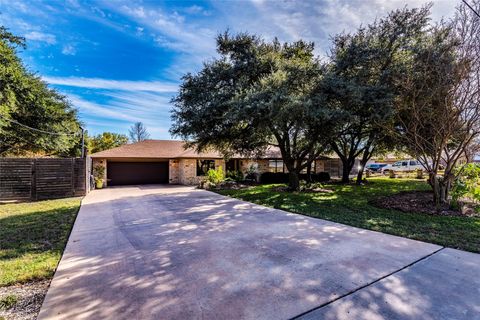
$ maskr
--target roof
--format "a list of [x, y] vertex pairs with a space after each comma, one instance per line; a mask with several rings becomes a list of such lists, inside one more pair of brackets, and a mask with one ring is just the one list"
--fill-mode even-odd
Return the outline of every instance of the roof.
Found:
[[[127, 144], [114, 148], [91, 154], [92, 158], [159, 158], [167, 159], [178, 158], [199, 158], [220, 159], [224, 157], [221, 153], [214, 151], [198, 152], [193, 148], [189, 148], [185, 149], [185, 141], [173, 140], [145, 140], [140, 142], [129, 144]], [[279, 149], [274, 147], [269, 147], [261, 158], [268, 159], [282, 159], [281, 154]], [[231, 158], [250, 158], [239, 155], [236, 155]], [[329, 157], [318, 157], [327, 159]]]
[[127, 144], [114, 148], [91, 154], [91, 158], [193, 158], [224, 158], [219, 152], [204, 152], [198, 153], [192, 148], [184, 149], [185, 141], [171, 140], [146, 140], [140, 142]]

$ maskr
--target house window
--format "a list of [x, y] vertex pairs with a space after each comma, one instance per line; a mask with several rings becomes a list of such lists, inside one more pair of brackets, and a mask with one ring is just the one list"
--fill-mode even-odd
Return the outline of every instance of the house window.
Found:
[[197, 176], [205, 176], [210, 169], [215, 169], [215, 161], [213, 160], [197, 160]]
[[283, 160], [269, 160], [269, 172], [277, 173], [280, 172], [284, 172], [284, 169]]

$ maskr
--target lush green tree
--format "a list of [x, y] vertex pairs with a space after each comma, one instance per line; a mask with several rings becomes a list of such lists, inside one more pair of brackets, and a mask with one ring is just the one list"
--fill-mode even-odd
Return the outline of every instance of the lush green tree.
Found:
[[173, 101], [175, 105], [173, 116], [174, 124], [170, 132], [189, 141], [199, 149], [212, 147], [227, 155], [235, 152], [250, 154], [263, 151], [270, 146], [278, 147], [290, 176], [289, 187], [294, 190], [299, 190], [298, 173], [309, 166], [313, 160], [325, 147], [330, 127], [334, 124], [323, 106], [321, 98], [312, 94], [312, 90], [322, 73], [321, 65], [313, 56], [313, 44], [301, 41], [282, 44], [276, 41], [268, 43], [255, 36], [242, 34], [233, 37], [226, 33], [218, 37], [217, 42], [220, 58], [205, 64], [203, 69], [196, 75], [189, 74], [184, 77], [179, 94]]
[[128, 138], [126, 135], [122, 134], [107, 132], [102, 133], [92, 137], [87, 137], [87, 144], [89, 153], [94, 153], [113, 148], [118, 147], [127, 143], [128, 143]]
[[341, 34], [333, 37], [333, 47], [330, 57], [329, 71], [317, 89], [320, 95], [328, 96], [330, 108], [338, 113], [339, 123], [338, 130], [334, 138], [331, 142], [331, 148], [339, 157], [343, 165], [342, 180], [347, 183], [356, 159], [360, 157], [361, 169], [358, 176], [357, 183], [361, 181], [364, 167], [367, 162], [378, 149], [390, 145], [390, 139], [383, 128], [391, 121], [396, 93], [394, 82], [399, 70], [398, 66], [403, 62], [411, 44], [423, 33], [428, 23], [429, 7], [425, 7], [421, 9], [404, 9], [391, 12], [386, 18], [378, 20], [368, 26], [359, 28], [354, 34]]
[[150, 135], [147, 130], [146, 126], [141, 122], [137, 122], [129, 128], [129, 133], [130, 141], [135, 143], [136, 142], [145, 141], [143, 140], [149, 139]]
[[80, 124], [78, 120], [76, 111], [65, 97], [49, 87], [36, 75], [28, 71], [17, 55], [17, 49], [25, 47], [24, 39], [13, 35], [4, 28], [0, 26], [0, 156], [32, 154], [38, 153], [56, 155], [74, 155], [79, 151], [74, 148], [80, 138]]

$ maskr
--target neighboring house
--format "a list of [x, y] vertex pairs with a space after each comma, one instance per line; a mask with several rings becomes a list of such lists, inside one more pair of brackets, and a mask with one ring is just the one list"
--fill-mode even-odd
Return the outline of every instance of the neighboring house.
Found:
[[[193, 185], [198, 184], [200, 180], [204, 179], [207, 171], [211, 168], [223, 167], [224, 171], [231, 171], [236, 170], [241, 171], [245, 174], [253, 166], [259, 174], [266, 172], [287, 172], [278, 150], [270, 149], [264, 156], [254, 159], [237, 156], [225, 161], [222, 155], [216, 152], [197, 152], [193, 149], [184, 149], [184, 141], [166, 140], [147, 140], [135, 143], [123, 145], [119, 147], [92, 154], [93, 166], [103, 165], [105, 169], [104, 181], [109, 185], [152, 184], [163, 183]], [[312, 165], [312, 172], [329, 172], [331, 176], [339, 176], [342, 169], [341, 162], [337, 159], [321, 157]]]

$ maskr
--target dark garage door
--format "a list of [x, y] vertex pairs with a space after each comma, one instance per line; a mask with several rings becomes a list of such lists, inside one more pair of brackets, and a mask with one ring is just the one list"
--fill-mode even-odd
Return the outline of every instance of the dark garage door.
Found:
[[168, 183], [169, 170], [168, 166], [168, 162], [107, 162], [107, 173], [108, 185], [112, 186], [119, 185], [144, 184], [157, 184]]

